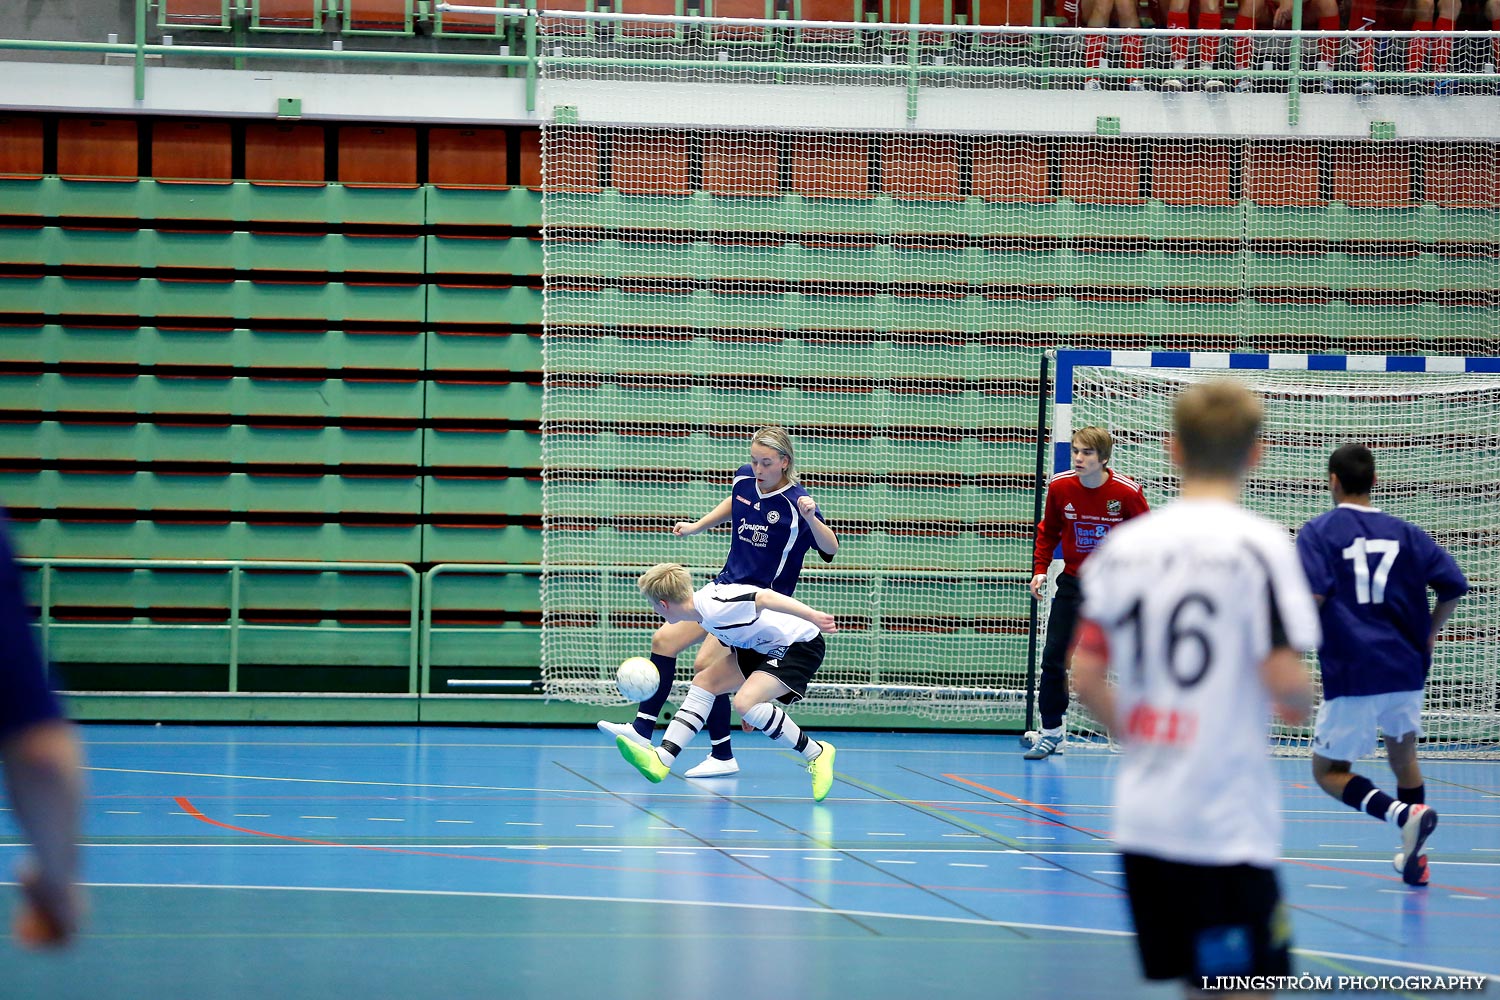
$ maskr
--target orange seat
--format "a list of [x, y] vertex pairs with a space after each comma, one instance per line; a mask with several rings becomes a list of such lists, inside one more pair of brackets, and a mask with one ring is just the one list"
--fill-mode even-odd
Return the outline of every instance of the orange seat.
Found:
[[[865, 20], [861, 0], [795, 0], [793, 17], [797, 20], [847, 22]], [[799, 44], [816, 45], [853, 45], [856, 41], [856, 33], [849, 29], [802, 28], [797, 30], [796, 40]]]
[[679, 134], [652, 132], [622, 132], [614, 136], [611, 159], [611, 186], [623, 194], [642, 195], [686, 195], [691, 193], [690, 178], [690, 153], [687, 137]]
[[1145, 201], [1140, 192], [1141, 170], [1139, 145], [1133, 141], [1089, 139], [1077, 144], [1067, 143], [1060, 152], [1061, 195], [1077, 202], [1092, 204], [1139, 204]]
[[[777, 16], [775, 0], [704, 0], [704, 16], [772, 20]], [[772, 40], [770, 29], [745, 25], [715, 25], [710, 28], [709, 40], [718, 43], [749, 43], [766, 44]]]
[[800, 194], [819, 197], [866, 197], [870, 195], [870, 141], [862, 136], [794, 136], [791, 141], [791, 189]]
[[323, 127], [318, 125], [279, 123], [251, 123], [246, 125], [245, 142], [245, 178], [252, 182], [322, 185], [326, 182], [326, 139]]
[[[576, 36], [592, 34], [591, 22], [579, 19], [539, 18], [537, 24], [537, 33], [545, 37], [559, 37]], [[549, 0], [544, 9], [579, 12], [590, 12], [594, 10], [593, 0]]]
[[44, 138], [43, 123], [40, 118], [18, 117], [0, 117], [0, 176], [16, 178], [38, 178], [43, 175], [44, 153]]
[[1048, 149], [1045, 143], [1035, 139], [977, 139], [973, 153], [973, 193], [984, 201], [1018, 203], [1048, 203], [1055, 200], [1051, 192]]
[[1443, 144], [1425, 147], [1425, 196], [1427, 201], [1448, 208], [1500, 209], [1500, 175], [1492, 146], [1471, 144]]
[[898, 134], [885, 139], [882, 146], [882, 190], [896, 198], [939, 201], [958, 200], [961, 196], [960, 162], [961, 150], [958, 140], [951, 138], [936, 138]]
[[95, 179], [116, 180], [135, 179], [139, 177], [139, 139], [138, 124], [135, 120], [113, 119], [64, 118], [58, 121], [57, 144], [58, 174], [65, 179]]
[[[550, 148], [567, 148], [567, 155], [547, 154], [550, 164], [546, 179], [547, 193], [597, 193], [601, 191], [599, 138], [597, 133], [583, 129], [571, 129], [565, 132], [558, 128], [552, 128], [545, 135]], [[541, 184], [540, 163], [538, 159], [536, 186]], [[525, 164], [523, 159], [523, 181]]]
[[520, 137], [520, 150], [519, 179], [522, 186], [539, 190], [543, 183], [543, 171], [541, 147], [542, 133], [539, 128], [529, 128], [522, 131]]
[[412, 0], [342, 0], [344, 30], [360, 33], [412, 34]]
[[314, 31], [322, 29], [322, 0], [253, 0], [251, 28], [284, 31]]
[[428, 134], [428, 181], [438, 187], [502, 187], [507, 185], [508, 169], [508, 140], [505, 130], [498, 128], [445, 128], [433, 127]]
[[1247, 143], [1244, 151], [1242, 172], [1244, 197], [1259, 205], [1267, 207], [1313, 207], [1327, 204], [1320, 191], [1319, 177], [1321, 146], [1308, 142], [1270, 140]]
[[[618, 35], [623, 38], [639, 38], [668, 40], [681, 36], [683, 24], [676, 22], [619, 22]], [[681, 0], [616, 0], [613, 9], [619, 13], [663, 15], [679, 15], [683, 13]]]
[[226, 183], [232, 181], [232, 145], [230, 129], [228, 123], [163, 120], [152, 124], [152, 176], [161, 181], [213, 182]]
[[1231, 196], [1231, 175], [1233, 158], [1229, 147], [1223, 144], [1188, 141], [1164, 141], [1156, 144], [1153, 151], [1153, 166], [1151, 180], [1152, 197], [1166, 204], [1188, 206], [1226, 206], [1238, 203]]
[[724, 196], [775, 197], [781, 193], [779, 162], [779, 146], [777, 137], [761, 133], [715, 132], [705, 138], [702, 188], [709, 193]]
[[415, 187], [417, 183], [417, 148], [415, 127], [403, 127], [350, 125], [340, 127], [338, 134], [339, 152], [338, 180], [346, 186], [401, 187]]
[[1413, 205], [1411, 150], [1409, 146], [1384, 141], [1335, 146], [1331, 158], [1332, 198], [1354, 208], [1378, 208], [1407, 207]]

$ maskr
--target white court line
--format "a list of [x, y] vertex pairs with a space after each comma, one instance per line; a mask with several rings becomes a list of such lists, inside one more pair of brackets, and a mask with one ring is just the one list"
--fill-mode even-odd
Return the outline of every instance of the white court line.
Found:
[[378, 817], [367, 817], [366, 820], [373, 822], [393, 822], [397, 823], [406, 821], [402, 818]]
[[106, 810], [105, 813], [111, 815], [140, 815], [141, 811], [111, 810]]
[[1358, 849], [1360, 845], [1338, 844], [1319, 844], [1319, 848], [1340, 849]]
[[948, 866], [953, 867], [982, 868], [988, 868], [989, 866], [985, 864], [972, 863], [950, 862]]
[[471, 820], [451, 819], [437, 819], [435, 823], [454, 824], [468, 824], [472, 825], [475, 821]]
[[575, 828], [600, 829], [614, 829], [614, 824], [588, 824], [581, 823], [575, 824]]
[[513, 826], [518, 826], [539, 827], [543, 825], [542, 823], [538, 822], [516, 821], [506, 821], [504, 825]]
[[1050, 872], [1059, 872], [1064, 869], [1053, 867], [1021, 866], [1019, 870]]
[[[334, 820], [338, 818], [335, 816], [323, 815], [305, 815], [298, 818], [305, 819]], [[182, 813], [179, 815], [193, 815], [188, 813]]]
[[914, 865], [918, 862], [907, 860], [883, 859], [872, 859], [872, 863], [883, 864]]
[[1319, 889], [1342, 890], [1347, 887], [1340, 885], [1308, 883], [1306, 887]]
[[1480, 901], [1489, 901], [1487, 897], [1477, 896], [1465, 894], [1450, 894], [1449, 898], [1456, 899], [1460, 899]]
[[878, 837], [905, 837], [907, 834], [903, 832], [888, 832], [868, 831], [865, 836]]
[[720, 833], [747, 833], [752, 834], [760, 832], [755, 829], [721, 829]]
[[[304, 892], [470, 898], [521, 899], [572, 902], [622, 903], [813, 914], [818, 916], [839, 915], [918, 922], [1062, 932], [1121, 938], [1132, 938], [1135, 931], [933, 915], [921, 915], [817, 906], [802, 906], [715, 901], [668, 900], [651, 898], [496, 892], [228, 884], [224, 885], [184, 885], [157, 883], [119, 883], [85, 882], [87, 888], [122, 888], [241, 891]], [[1500, 971], [1485, 972], [1370, 956], [1293, 947], [1293, 953], [1450, 975], [1473, 976], [1497, 976]]]
[[761, 859], [770, 859], [770, 855], [756, 854], [730, 853], [726, 856], [734, 858]]
[[269, 818], [270, 814], [233, 814], [233, 818]]
[[843, 860], [843, 858], [835, 857], [826, 857], [806, 856], [801, 860], [821, 862], [839, 862]]

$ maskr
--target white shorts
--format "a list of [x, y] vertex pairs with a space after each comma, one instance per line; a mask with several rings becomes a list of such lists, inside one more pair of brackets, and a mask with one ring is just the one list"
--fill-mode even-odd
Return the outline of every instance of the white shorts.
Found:
[[1424, 692], [1418, 690], [1363, 696], [1345, 696], [1323, 701], [1316, 715], [1313, 749], [1316, 754], [1330, 760], [1356, 761], [1373, 749], [1376, 729], [1395, 741], [1412, 732], [1420, 736], [1422, 732], [1420, 719]]

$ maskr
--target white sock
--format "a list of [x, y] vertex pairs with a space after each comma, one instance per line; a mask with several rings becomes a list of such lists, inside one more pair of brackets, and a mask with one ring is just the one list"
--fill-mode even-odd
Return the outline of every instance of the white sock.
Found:
[[714, 695], [695, 684], [689, 690], [669, 725], [657, 752], [663, 762], [670, 766], [682, 750], [704, 726], [714, 701]]
[[810, 739], [779, 705], [769, 702], [764, 702], [754, 706], [741, 717], [754, 728], [760, 730], [775, 742], [798, 752], [811, 762], [822, 752], [822, 746], [817, 741]]
[[1041, 736], [1049, 736], [1061, 739], [1064, 734], [1064, 726], [1060, 726], [1053, 728], [1045, 728], [1041, 730]]

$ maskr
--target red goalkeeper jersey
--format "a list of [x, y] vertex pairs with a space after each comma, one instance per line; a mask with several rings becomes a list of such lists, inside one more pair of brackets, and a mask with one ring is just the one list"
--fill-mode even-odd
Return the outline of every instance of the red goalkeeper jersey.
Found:
[[1034, 574], [1045, 573], [1060, 541], [1067, 574], [1076, 575], [1082, 562], [1101, 544], [1111, 529], [1126, 520], [1147, 512], [1148, 506], [1140, 486], [1132, 480], [1112, 471], [1099, 487], [1089, 488], [1083, 485], [1075, 471], [1070, 470], [1056, 475], [1049, 481], [1042, 520], [1038, 526], [1034, 558]]

